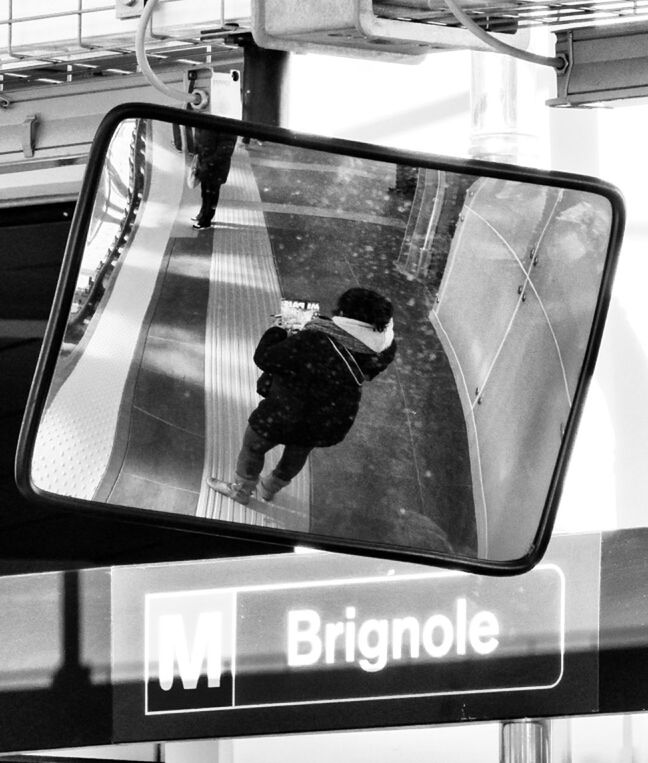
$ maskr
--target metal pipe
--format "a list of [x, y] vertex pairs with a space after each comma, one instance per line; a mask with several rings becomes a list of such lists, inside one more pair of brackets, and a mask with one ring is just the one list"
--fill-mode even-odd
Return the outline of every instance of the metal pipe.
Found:
[[559, 73], [565, 70], [569, 63], [567, 57], [563, 54], [555, 56], [544, 56], [520, 49], [503, 42], [480, 27], [463, 9], [455, 0], [443, 0], [450, 11], [461, 24], [476, 37], [489, 46], [496, 52], [509, 55], [531, 63], [552, 67]]
[[526, 720], [506, 722], [501, 725], [500, 746], [500, 763], [550, 763], [550, 722], [543, 720]]
[[190, 93], [166, 85], [153, 71], [147, 59], [145, 43], [146, 30], [158, 0], [149, 0], [144, 9], [137, 28], [136, 39], [136, 56], [138, 64], [143, 74], [151, 85], [168, 97], [186, 103], [190, 103], [197, 108], [203, 108], [207, 105], [209, 98], [208, 94], [202, 90], [195, 90]]

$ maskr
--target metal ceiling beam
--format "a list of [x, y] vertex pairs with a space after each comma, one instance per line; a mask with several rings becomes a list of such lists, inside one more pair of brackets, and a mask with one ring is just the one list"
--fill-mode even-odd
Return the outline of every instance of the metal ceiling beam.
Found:
[[548, 102], [553, 106], [580, 106], [609, 105], [626, 100], [648, 97], [648, 21], [640, 24], [609, 26], [589, 29], [579, 29], [558, 33], [556, 49], [564, 52], [569, 56], [570, 64], [568, 71], [557, 79], [557, 97]]

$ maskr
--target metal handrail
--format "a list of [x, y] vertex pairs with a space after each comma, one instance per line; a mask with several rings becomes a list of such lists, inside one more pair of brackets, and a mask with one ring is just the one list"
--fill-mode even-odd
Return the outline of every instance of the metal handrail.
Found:
[[145, 148], [146, 144], [147, 123], [143, 120], [139, 120], [137, 124], [132, 145], [131, 152], [129, 187], [126, 206], [124, 210], [119, 229], [104, 259], [95, 276], [94, 281], [87, 294], [83, 304], [74, 316], [70, 318], [68, 329], [74, 330], [82, 326], [84, 322], [95, 310], [103, 292], [104, 287], [103, 280], [113, 267], [121, 252], [126, 245], [133, 231], [134, 223], [142, 201], [144, 190], [144, 172], [146, 164]]

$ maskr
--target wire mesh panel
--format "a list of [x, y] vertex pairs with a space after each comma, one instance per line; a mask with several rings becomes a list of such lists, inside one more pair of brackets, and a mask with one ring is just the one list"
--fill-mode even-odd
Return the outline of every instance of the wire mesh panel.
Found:
[[[603, 23], [626, 22], [648, 18], [648, 2], [644, 0], [592, 0], [586, 3], [579, 0], [555, 0], [548, 2], [539, 2], [532, 0], [463, 0], [462, 7], [479, 25], [494, 31], [504, 32], [512, 28], [545, 26], [554, 31]], [[419, 24], [429, 24], [455, 27], [458, 23], [443, 0], [396, 0], [392, 2], [374, 2], [374, 12], [380, 18], [401, 20]]]

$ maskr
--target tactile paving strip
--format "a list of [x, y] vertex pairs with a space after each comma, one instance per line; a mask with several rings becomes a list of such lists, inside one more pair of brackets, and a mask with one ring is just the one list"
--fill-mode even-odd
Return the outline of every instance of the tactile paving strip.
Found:
[[[259, 338], [272, 322], [271, 316], [279, 311], [281, 293], [258, 190], [245, 148], [238, 146], [227, 183], [223, 188], [215, 217], [214, 244], [206, 341], [207, 438], [205, 468], [205, 478], [212, 476], [231, 480], [249, 414], [257, 406], [256, 382], [260, 372], [253, 362], [252, 357]], [[204, 487], [199, 500], [198, 515], [247, 523], [274, 524], [296, 530], [308, 530], [310, 485], [307, 467], [277, 498], [278, 505], [262, 504], [262, 518], [256, 517], [257, 511], [240, 505]], [[278, 459], [280, 448], [267, 455], [265, 472], [269, 472]]]

